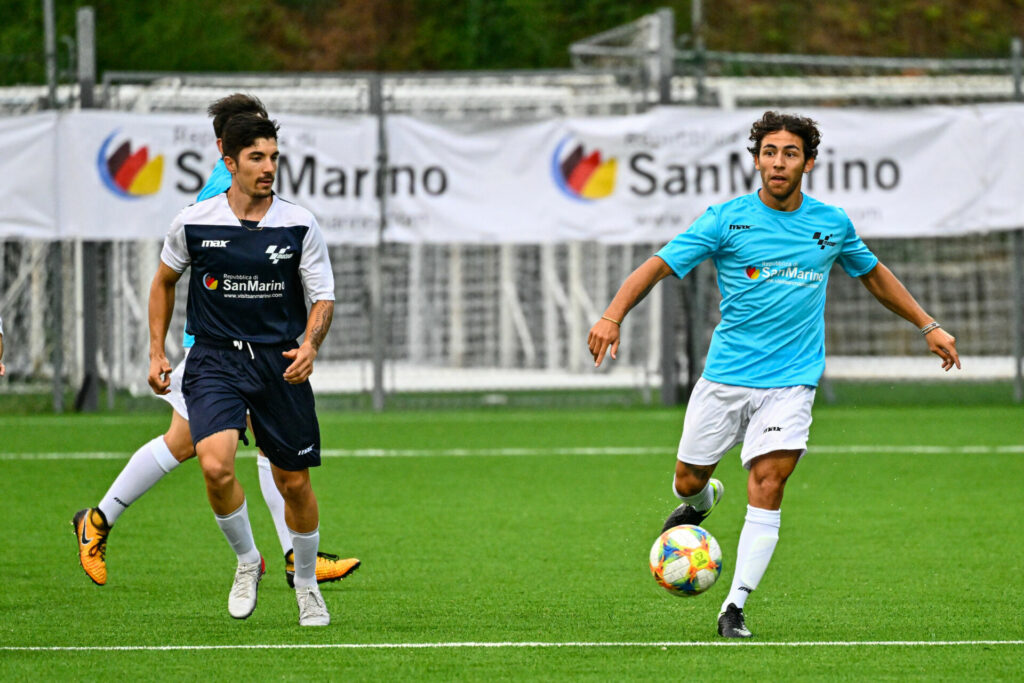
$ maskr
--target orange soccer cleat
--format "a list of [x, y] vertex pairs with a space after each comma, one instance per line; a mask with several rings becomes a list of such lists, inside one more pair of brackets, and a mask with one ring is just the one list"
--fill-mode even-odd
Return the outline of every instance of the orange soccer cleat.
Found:
[[107, 539], [110, 529], [102, 512], [97, 508], [86, 508], [75, 513], [72, 522], [78, 546], [80, 563], [83, 569], [92, 581], [98, 585], [105, 585], [107, 577], [105, 554]]
[[[318, 552], [317, 556], [316, 571], [317, 584], [338, 581], [347, 577], [360, 567], [361, 561], [355, 558], [342, 559], [337, 555], [322, 552]], [[286, 572], [286, 578], [289, 586], [294, 588], [294, 552], [290, 550], [285, 554]]]

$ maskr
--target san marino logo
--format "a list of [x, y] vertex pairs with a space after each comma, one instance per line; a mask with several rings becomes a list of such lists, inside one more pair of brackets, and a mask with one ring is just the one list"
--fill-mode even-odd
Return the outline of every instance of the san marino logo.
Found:
[[551, 158], [551, 174], [558, 188], [567, 196], [578, 201], [589, 202], [607, 197], [614, 192], [617, 168], [617, 158], [602, 159], [601, 150], [593, 150], [588, 153], [582, 144], [567, 136], [556, 147]]
[[790, 262], [774, 261], [763, 263], [759, 266], [749, 266], [745, 268], [745, 274], [751, 280], [757, 280], [768, 281], [775, 284], [805, 287], [816, 287], [825, 280], [825, 275], [812, 269], [803, 269], [797, 264]]
[[164, 162], [163, 154], [150, 158], [149, 148], [144, 145], [133, 150], [131, 140], [123, 139], [114, 147], [121, 131], [115, 130], [103, 141], [97, 156], [97, 166], [100, 177], [105, 187], [117, 196], [126, 199], [135, 199], [157, 193], [161, 186]]
[[219, 282], [215, 277], [209, 274], [206, 274], [203, 279], [203, 283], [204, 287], [208, 290], [216, 290], [218, 286]]

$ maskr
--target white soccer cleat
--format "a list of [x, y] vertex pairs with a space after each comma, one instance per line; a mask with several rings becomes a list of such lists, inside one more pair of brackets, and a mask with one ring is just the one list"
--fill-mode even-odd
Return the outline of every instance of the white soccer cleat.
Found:
[[325, 626], [330, 624], [330, 616], [317, 585], [296, 587], [296, 595], [299, 611], [299, 626]]
[[228, 606], [229, 614], [235, 619], [244, 619], [250, 616], [256, 607], [258, 588], [261, 578], [265, 572], [265, 562], [261, 555], [259, 563], [238, 563], [233, 584], [229, 595]]

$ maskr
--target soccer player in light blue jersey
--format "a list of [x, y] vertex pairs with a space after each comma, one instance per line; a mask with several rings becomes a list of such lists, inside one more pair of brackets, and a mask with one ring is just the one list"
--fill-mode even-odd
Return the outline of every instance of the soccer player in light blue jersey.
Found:
[[[107, 538], [112, 527], [124, 510], [181, 463], [195, 456], [187, 409], [181, 387], [185, 363], [183, 359], [171, 374], [170, 392], [159, 395], [173, 407], [171, 422], [167, 432], [145, 444], [133, 454], [97, 506], [81, 510], [74, 516], [73, 524], [78, 545], [80, 562], [87, 575], [98, 585], [105, 585], [107, 578], [105, 555]], [[275, 484], [269, 460], [260, 452], [257, 459], [260, 488], [273, 520], [284, 553], [286, 578], [290, 586], [294, 581], [294, 555], [285, 516], [285, 501]], [[253, 113], [267, 118], [267, 111], [256, 97], [237, 93], [216, 101], [209, 106], [208, 113], [212, 118], [219, 151], [223, 154], [221, 137], [225, 124], [236, 114]], [[321, 551], [317, 556], [316, 574], [319, 582], [337, 581], [352, 573], [360, 564], [358, 559], [341, 557]], [[197, 198], [200, 202], [225, 192], [231, 186], [232, 176], [220, 158]], [[186, 332], [182, 342], [187, 355], [194, 342], [194, 338]]]
[[835, 261], [885, 306], [919, 328], [930, 351], [940, 357], [942, 370], [961, 367], [955, 341], [920, 305], [896, 277], [861, 241], [844, 211], [802, 194], [802, 179], [814, 166], [820, 135], [814, 120], [770, 111], [752, 125], [750, 151], [762, 182], [758, 191], [712, 207], [628, 277], [588, 336], [588, 345], [598, 367], [606, 354], [617, 357], [622, 319], [659, 281], [670, 275], [682, 278], [704, 259], [714, 260], [721, 294], [721, 320], [714, 331], [703, 373], [689, 398], [677, 459], [672, 492], [683, 502], [667, 518], [663, 530], [682, 524], [700, 525], [723, 496], [723, 484], [711, 476], [724, 453], [742, 442], [741, 461], [749, 473], [747, 483], [748, 508], [739, 541], [732, 585], [718, 616], [718, 634], [728, 638], [750, 638], [744, 615], [745, 601], [764, 575], [778, 542], [784, 486], [806, 449], [815, 389], [825, 367], [824, 312], [828, 276]]

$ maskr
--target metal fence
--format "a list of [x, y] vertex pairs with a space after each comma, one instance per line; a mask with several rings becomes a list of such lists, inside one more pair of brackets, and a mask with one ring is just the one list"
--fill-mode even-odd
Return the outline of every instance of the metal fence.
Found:
[[[655, 244], [618, 245], [578, 242], [549, 245], [399, 245], [331, 247], [338, 297], [334, 327], [320, 353], [314, 385], [319, 392], [339, 392], [381, 406], [505, 401], [523, 392], [540, 402], [679, 399], [697, 375], [718, 313], [713, 267], [705, 263], [681, 284], [666, 281], [626, 320], [622, 354], [614, 370], [595, 373], [585, 353], [586, 331], [628, 273], [658, 248]], [[719, 107], [888, 106], [1020, 100], [1020, 50], [1002, 60], [879, 60], [713, 52], [702, 49], [700, 35], [687, 36], [677, 48], [671, 12], [665, 10], [571, 46], [573, 70], [418, 74], [231, 74], [107, 73], [94, 92], [97, 107], [137, 112], [202, 112], [211, 101], [238, 89], [259, 95], [270, 111], [335, 116], [357, 113], [402, 113], [443, 120], [518, 121], [553, 117], [631, 114], [665, 102]], [[156, 242], [62, 243], [0, 240], [0, 309], [7, 335], [8, 390], [51, 389], [60, 410], [65, 389], [78, 390], [82, 406], [96, 395], [97, 383], [146, 394], [146, 292], [160, 252]], [[946, 239], [874, 240], [869, 244], [958, 339], [964, 352], [978, 359], [985, 378], [1016, 378], [1020, 392], [1021, 234], [993, 233]], [[853, 279], [832, 277], [826, 319], [829, 377], [917, 377], [927, 359], [915, 330], [877, 304]], [[0, 89], [0, 112], [10, 115], [31, 111], [49, 101], [45, 88]], [[87, 93], [74, 84], [53, 91], [59, 107], [77, 107]], [[185, 296], [180, 291], [171, 334], [181, 334]]]

